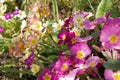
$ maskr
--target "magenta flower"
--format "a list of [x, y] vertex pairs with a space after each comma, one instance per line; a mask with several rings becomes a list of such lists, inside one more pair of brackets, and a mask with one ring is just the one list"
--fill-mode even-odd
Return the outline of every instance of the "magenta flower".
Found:
[[92, 39], [94, 37], [90, 36], [84, 37], [78, 37], [77, 35], [76, 40], [78, 42], [86, 42]]
[[69, 32], [69, 33], [67, 37], [69, 37], [67, 39], [68, 45], [69, 47], [73, 45], [77, 42], [76, 37], [74, 32]]
[[0, 26], [0, 32], [1, 34], [4, 30], [2, 26]]
[[[45, 69], [42, 71], [42, 74], [39, 74], [39, 76], [38, 76], [37, 80], [56, 80], [54, 78], [55, 77], [55, 74], [50, 70], [49, 69]], [[57, 80], [57, 79], [56, 79]]]
[[94, 29], [97, 25], [104, 23], [106, 20], [105, 18], [101, 17], [99, 18], [97, 18], [97, 19], [93, 21], [85, 20], [83, 23], [83, 24], [85, 27], [85, 29], [90, 30]]
[[19, 10], [17, 9], [15, 10], [14, 10], [13, 14], [15, 15], [19, 14]]
[[[84, 21], [86, 17], [90, 15], [90, 13], [84, 12], [78, 12], [80, 13], [76, 13], [72, 15], [67, 19], [66, 20], [64, 24], [65, 28], [66, 26], [68, 30], [69, 29], [73, 26], [70, 26], [74, 23], [75, 25], [77, 19], [77, 22], [80, 22], [80, 24], [83, 24], [83, 20]], [[78, 19], [78, 17], [79, 17], [79, 18]], [[83, 18], [83, 19], [82, 20], [82, 18]]]
[[86, 72], [87, 66], [83, 63], [85, 62], [81, 63], [82, 62], [75, 64], [75, 68], [80, 70], [79, 71], [78, 73], [80, 74], [84, 74], [85, 70]]
[[66, 55], [64, 51], [60, 51], [58, 57], [59, 55], [59, 59], [63, 60], [67, 60], [71, 58], [71, 56], [70, 55]]
[[61, 31], [58, 35], [58, 40], [59, 38], [58, 44], [61, 44], [62, 42], [65, 43], [68, 35], [68, 31], [65, 29], [63, 27]]
[[64, 23], [64, 26], [68, 29], [70, 29], [72, 21], [71, 22], [71, 17], [67, 19], [66, 19]]
[[94, 67], [98, 64], [100, 59], [99, 58], [98, 56], [94, 56], [90, 57], [86, 60], [85, 65], [88, 67]]
[[65, 60], [62, 58], [58, 60], [55, 65], [54, 68], [56, 72], [56, 73], [61, 74], [62, 74], [69, 70], [69, 65], [70, 67], [71, 63], [70, 59]]
[[75, 59], [81, 60], [85, 58], [89, 55], [90, 55], [91, 51], [87, 44], [82, 42], [81, 43], [77, 43], [70, 48], [70, 51], [73, 52], [71, 53], [75, 55]]
[[120, 71], [114, 72], [112, 70], [108, 69], [106, 69], [104, 73], [105, 80], [120, 80]]
[[112, 19], [108, 19], [106, 22], [106, 24], [104, 24], [100, 35], [100, 41], [105, 48], [108, 49], [120, 49], [120, 19], [119, 18], [116, 18]]
[[5, 13], [5, 19], [7, 20], [11, 19], [11, 13], [9, 11], [6, 15]]
[[24, 60], [24, 64], [28, 67], [26, 68], [29, 68], [33, 61], [35, 56], [33, 51], [28, 58]]
[[75, 69], [71, 70], [68, 74], [63, 76], [59, 76], [59, 80], [75, 80], [76, 77], [79, 70], [80, 69]]

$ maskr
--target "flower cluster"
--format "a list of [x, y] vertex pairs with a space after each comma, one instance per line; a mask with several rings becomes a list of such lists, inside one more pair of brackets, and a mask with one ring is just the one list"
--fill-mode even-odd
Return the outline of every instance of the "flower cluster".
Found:
[[[47, 1], [43, 2], [43, 5], [38, 2], [32, 3], [34, 4], [29, 4], [29, 5], [33, 6], [28, 8], [29, 12], [27, 12], [27, 6], [25, 10], [23, 9], [18, 9], [21, 7], [15, 7], [11, 10], [9, 10], [7, 1], [12, 1], [10, 0], [0, 0], [0, 51], [0, 55], [3, 53], [8, 51], [8, 54], [4, 55], [5, 56], [11, 60], [14, 60], [10, 62], [14, 64], [17, 68], [22, 71], [17, 71], [21, 75], [25, 76], [31, 74], [29, 75], [37, 76], [36, 80], [94, 80], [92, 79], [99, 80], [120, 80], [120, 25], [120, 18], [111, 18], [110, 13], [106, 13], [104, 17], [102, 16], [94, 19], [94, 15], [90, 12], [76, 12], [69, 17], [65, 19], [51, 20], [48, 19], [47, 16], [51, 15], [49, 8], [50, 7], [46, 7]], [[55, 8], [53, 9], [53, 14], [58, 12], [54, 10], [55, 9], [57, 9], [57, 5], [54, 5]], [[1, 65], [4, 65], [4, 63], [0, 62]], [[28, 71], [30, 72], [24, 72], [24, 70]], [[56, 3], [56, 1], [54, 2], [52, 4]], [[55, 15], [51, 17], [56, 17]], [[17, 61], [18, 59], [18, 63], [16, 63]], [[10, 60], [8, 63], [9, 64]], [[25, 75], [23, 74], [26, 73]]]
[[[74, 14], [64, 22], [64, 25], [58, 35], [58, 45], [66, 46], [64, 49], [59, 52], [59, 56], [57, 62], [52, 63], [49, 69], [47, 69], [45, 68], [42, 73], [38, 76], [37, 80], [77, 80], [81, 79], [80, 75], [91, 76], [101, 80], [102, 80], [103, 75], [105, 78], [103, 79], [108, 80], [119, 80], [120, 78], [120, 76], [119, 69], [114, 68], [116, 69], [107, 68], [106, 65], [111, 63], [112, 62], [108, 61], [112, 59], [114, 61], [115, 59], [116, 63], [120, 59], [118, 55], [119, 55], [119, 50], [120, 50], [119, 46], [120, 40], [119, 41], [120, 27], [120, 19], [118, 18], [111, 18], [107, 17], [108, 16], [110, 15], [106, 14], [106, 17], [100, 17], [92, 21], [88, 20], [89, 16], [90, 18], [90, 13], [86, 13], [81, 12], [83, 13], [78, 13]], [[82, 33], [86, 33], [84, 32], [88, 30], [88, 31], [93, 30], [96, 28], [100, 28], [97, 26], [102, 26], [101, 32], [100, 30], [97, 32], [101, 34], [95, 34], [99, 36], [99, 40], [101, 44], [102, 45], [96, 46], [98, 44], [93, 43], [88, 45], [87, 43], [93, 40], [94, 38], [94, 36], [87, 35], [83, 36]], [[104, 75], [99, 74], [101, 67], [105, 67], [105, 70], [103, 71]], [[100, 54], [105, 57], [105, 59], [99, 55]], [[91, 49], [95, 49], [96, 50], [95, 52]], [[91, 46], [93, 47], [90, 47]], [[114, 71], [116, 72], [113, 72]]]

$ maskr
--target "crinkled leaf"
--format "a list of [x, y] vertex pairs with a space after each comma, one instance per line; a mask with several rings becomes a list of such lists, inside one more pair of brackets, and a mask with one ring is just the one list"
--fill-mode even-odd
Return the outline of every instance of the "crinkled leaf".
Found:
[[111, 0], [102, 0], [98, 6], [96, 14], [96, 18], [100, 17], [101, 16], [105, 16], [105, 13], [109, 11], [110, 11], [111, 7], [112, 9], [112, 5], [113, 5]]
[[110, 69], [114, 71], [116, 71], [120, 69], [120, 60], [113, 60], [112, 59], [108, 60], [103, 66], [107, 69]]

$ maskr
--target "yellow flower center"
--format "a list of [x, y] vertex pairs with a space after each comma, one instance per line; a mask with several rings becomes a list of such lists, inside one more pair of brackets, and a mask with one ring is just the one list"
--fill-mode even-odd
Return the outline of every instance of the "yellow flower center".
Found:
[[38, 9], [40, 8], [36, 7], [34, 8], [35, 12], [38, 12], [40, 10]]
[[57, 28], [60, 29], [61, 27], [61, 25], [59, 24], [57, 24]]
[[31, 71], [35, 74], [36, 73], [39, 71], [39, 66], [37, 65], [32, 65]]
[[78, 30], [76, 30], [74, 31], [75, 35], [76, 36], [80, 35], [79, 34]]
[[82, 51], [78, 51], [76, 57], [76, 58], [81, 59], [85, 56], [85, 53]]
[[51, 80], [51, 74], [50, 76], [47, 72], [43, 78], [45, 80]]
[[61, 70], [63, 71], [67, 69], [68, 66], [65, 62], [62, 66]]
[[62, 36], [62, 40], [65, 40], [66, 39], [66, 35], [65, 34]]
[[34, 39], [29, 42], [33, 45], [36, 44], [37, 41]]
[[90, 67], [94, 66], [95, 62], [93, 61], [89, 63], [89, 66], [92, 66]]
[[36, 29], [40, 29], [41, 25], [40, 27], [40, 24], [36, 24]]
[[79, 23], [78, 24], [80, 29], [84, 28], [83, 27], [83, 23], [81, 22]]
[[116, 35], [112, 34], [108, 39], [109, 39], [110, 43], [114, 43], [118, 41], [118, 37]]
[[81, 22], [81, 19], [79, 18], [77, 18], [77, 22]]
[[120, 80], [120, 73], [114, 73], [113, 76], [114, 80]]
[[35, 73], [39, 71], [39, 68], [35, 66], [34, 69], [34, 71]]
[[74, 38], [72, 38], [71, 42], [72, 40], [72, 44], [76, 43], [76, 39]]

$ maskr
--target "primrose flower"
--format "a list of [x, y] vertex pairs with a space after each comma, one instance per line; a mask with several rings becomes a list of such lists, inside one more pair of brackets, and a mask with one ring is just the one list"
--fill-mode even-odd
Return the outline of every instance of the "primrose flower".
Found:
[[78, 37], [77, 35], [76, 40], [78, 42], [86, 42], [92, 39], [94, 37], [90, 36], [84, 37]]
[[31, 65], [31, 70], [33, 73], [34, 76], [39, 70], [40, 68], [38, 65], [34, 64]]
[[80, 36], [80, 30], [78, 28], [74, 27], [75, 28], [72, 28], [71, 32], [72, 30], [75, 34], [75, 36]]
[[42, 22], [40, 21], [36, 21], [31, 27], [31, 29], [38, 31], [40, 31], [40, 33], [43, 29]]
[[68, 71], [70, 64], [71, 66], [71, 61], [69, 59], [65, 60], [61, 58], [61, 59], [58, 60], [54, 66], [54, 68], [56, 72], [57, 73], [62, 74], [67, 71]]
[[9, 11], [6, 15], [5, 13], [5, 20], [7, 20], [11, 19], [11, 13]]
[[108, 69], [106, 69], [104, 73], [105, 79], [108, 80], [120, 80], [120, 71], [114, 72], [112, 70]]
[[105, 48], [108, 49], [120, 49], [120, 18], [114, 18], [112, 19], [108, 19], [106, 22], [106, 24], [104, 24], [100, 35], [100, 41]]
[[55, 32], [61, 29], [64, 23], [62, 20], [58, 20], [58, 23], [53, 23], [53, 31]]
[[15, 15], [19, 14], [19, 9], [15, 9], [13, 13]]
[[28, 67], [26, 68], [29, 68], [33, 61], [35, 56], [33, 51], [28, 58], [24, 60], [24, 64]]
[[85, 29], [85, 25], [84, 27], [83, 23], [87, 18], [91, 16], [91, 13], [83, 12], [79, 12], [81, 13], [76, 13], [71, 16], [70, 23], [73, 23], [74, 25], [74, 27], [78, 28], [80, 32], [84, 30]]
[[36, 36], [28, 36], [28, 42], [26, 42], [26, 46], [27, 45], [31, 48], [35, 48], [38, 42], [38, 37]]
[[72, 22], [71, 20], [71, 16], [70, 18], [66, 19], [64, 23], [64, 26], [67, 27], [68, 30], [71, 26], [70, 26]]
[[6, 12], [7, 7], [8, 6], [4, 4], [4, 5], [0, 3], [0, 13], [1, 15], [4, 14], [5, 10]]
[[32, 12], [35, 13], [39, 12], [41, 7], [41, 4], [37, 3], [34, 3], [33, 7]]
[[58, 35], [58, 40], [59, 38], [58, 44], [61, 44], [63, 41], [65, 43], [68, 35], [68, 31], [63, 28], [62, 28], [60, 33]]
[[21, 31], [21, 33], [26, 26], [27, 26], [27, 22], [24, 20], [23, 19], [21, 26], [20, 25]]
[[85, 29], [90, 30], [94, 29], [96, 26], [105, 22], [106, 22], [106, 19], [102, 17], [98, 18], [97, 19], [93, 21], [85, 20], [83, 23], [83, 24], [85, 27]]
[[91, 56], [93, 57], [89, 57], [86, 61], [86, 63], [85, 61], [86, 66], [90, 67], [94, 67], [98, 64], [100, 60], [98, 56]]
[[83, 26], [83, 22], [85, 19], [83, 15], [79, 14], [75, 14], [73, 18], [74, 23], [74, 27], [75, 26], [81, 29], [82, 31], [84, 27]]
[[4, 30], [2, 26], [0, 26], [0, 32], [1, 34]]
[[26, 18], [26, 14], [25, 11], [23, 11], [19, 10], [19, 14], [18, 14], [15, 16], [21, 19], [21, 20], [25, 18]]
[[74, 69], [70, 71], [67, 75], [61, 76], [60, 75], [59, 80], [75, 80], [75, 78], [79, 70], [80, 69]]
[[83, 42], [79, 43], [77, 43], [72, 46], [71, 45], [70, 51], [73, 52], [71, 53], [75, 55], [75, 61], [84, 59], [86, 57], [91, 54], [91, 51], [87, 44]]
[[75, 68], [79, 70], [78, 74], [79, 73], [80, 74], [84, 74], [84, 73], [87, 68], [87, 66], [83, 63], [80, 62], [80, 63], [75, 64]]
[[50, 70], [48, 69], [44, 69], [41, 75], [40, 73], [37, 79], [38, 80], [54, 80], [54, 78], [55, 74]]
[[76, 37], [74, 32], [69, 32], [67, 41], [68, 43], [68, 45], [69, 47], [73, 45], [77, 42]]

